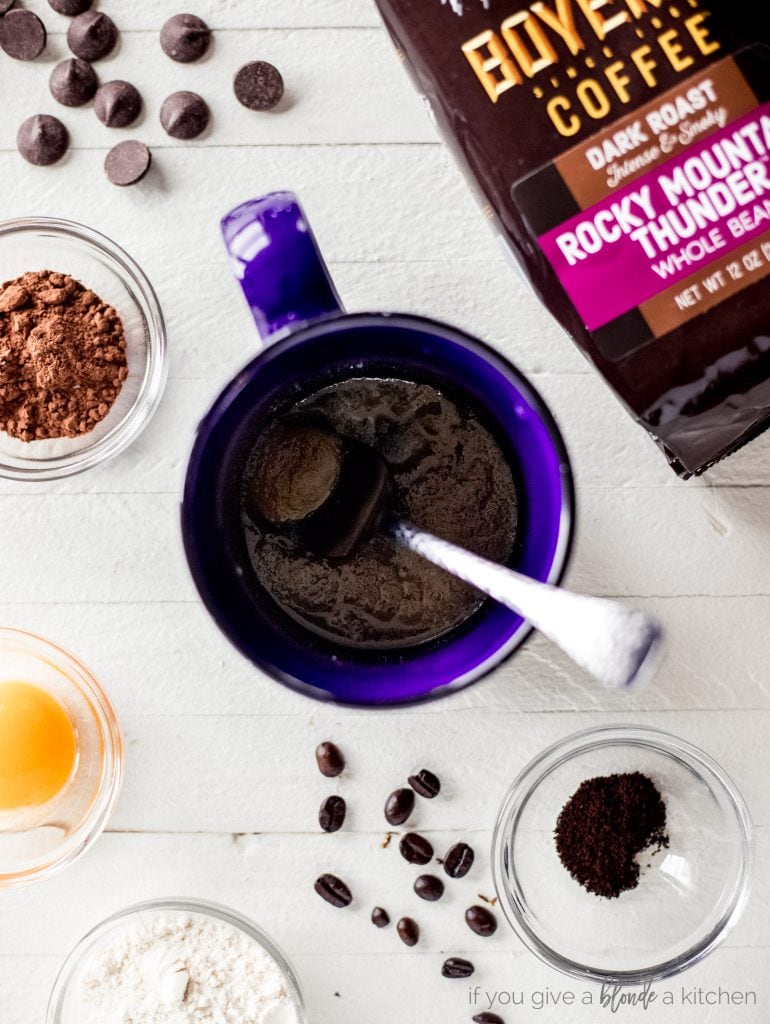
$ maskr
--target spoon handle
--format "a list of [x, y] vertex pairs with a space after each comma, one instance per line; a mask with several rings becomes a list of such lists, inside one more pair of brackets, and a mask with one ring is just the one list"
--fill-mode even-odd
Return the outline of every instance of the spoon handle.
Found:
[[576, 594], [529, 578], [421, 530], [406, 521], [394, 519], [384, 527], [398, 543], [462, 580], [519, 614], [571, 657], [574, 662], [607, 686], [625, 690], [639, 685], [651, 678], [658, 664], [663, 634], [660, 624], [652, 617], [611, 600]]

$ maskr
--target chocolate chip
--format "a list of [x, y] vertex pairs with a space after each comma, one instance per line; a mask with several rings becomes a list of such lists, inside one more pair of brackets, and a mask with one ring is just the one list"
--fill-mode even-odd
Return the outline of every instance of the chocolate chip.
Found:
[[204, 21], [192, 14], [178, 14], [167, 20], [161, 29], [160, 40], [161, 46], [165, 54], [177, 62], [188, 63], [198, 60], [206, 53], [209, 47], [211, 38], [211, 31]]
[[348, 887], [342, 880], [331, 874], [323, 874], [315, 882], [315, 890], [325, 901], [338, 908], [343, 908], [349, 906], [352, 901], [352, 896]]
[[430, 862], [434, 853], [433, 848], [429, 841], [423, 837], [415, 833], [408, 833], [402, 837], [399, 846], [400, 851], [404, 859], [413, 864], [424, 865]]
[[107, 155], [104, 166], [106, 175], [111, 183], [120, 186], [128, 186], [137, 183], [143, 179], [149, 170], [151, 163], [151, 154], [147, 146], [136, 140], [126, 140], [113, 147]]
[[30, 61], [36, 59], [45, 49], [47, 37], [45, 26], [37, 15], [26, 9], [10, 10], [0, 21], [0, 46], [10, 57], [22, 61]]
[[330, 796], [322, 803], [319, 813], [319, 822], [320, 826], [324, 832], [331, 833], [338, 831], [344, 823], [346, 815], [346, 804], [344, 798], [337, 796]]
[[456, 979], [461, 979], [469, 977], [474, 973], [475, 969], [473, 963], [464, 959], [456, 957], [451, 957], [446, 960], [442, 966], [442, 974], [445, 978]]
[[417, 923], [412, 919], [408, 917], [404, 917], [398, 921], [396, 928], [399, 936], [404, 944], [410, 947], [417, 945], [420, 933]]
[[404, 824], [410, 816], [414, 808], [415, 800], [413, 790], [402, 788], [391, 793], [386, 802], [384, 811], [385, 817], [389, 824], [396, 826]]
[[497, 1014], [485, 1011], [474, 1016], [472, 1019], [475, 1024], [504, 1024], [503, 1019]]
[[439, 794], [441, 787], [440, 781], [436, 775], [427, 769], [423, 769], [416, 774], [409, 777], [408, 780], [409, 784], [416, 793], [426, 799], [433, 799]]
[[431, 902], [437, 901], [444, 895], [444, 885], [442, 881], [435, 876], [429, 875], [421, 875], [416, 880], [414, 884], [414, 892], [422, 899]]
[[56, 65], [51, 74], [49, 81], [49, 87], [52, 95], [61, 104], [70, 107], [79, 107], [90, 101], [95, 94], [98, 87], [98, 77], [90, 64], [77, 58], [72, 58], [63, 61]]
[[475, 857], [473, 849], [465, 843], [458, 843], [450, 848], [443, 861], [444, 870], [450, 877], [456, 879], [465, 877], [472, 867]]
[[259, 111], [267, 111], [273, 109], [280, 101], [284, 92], [284, 84], [280, 72], [270, 63], [262, 61], [255, 61], [245, 65], [236, 73], [233, 86], [236, 97], [240, 103], [252, 110]]
[[319, 770], [324, 777], [334, 778], [340, 776], [345, 767], [345, 763], [344, 758], [338, 747], [333, 742], [325, 741], [318, 745], [315, 752], [316, 759]]
[[186, 140], [196, 138], [207, 128], [210, 118], [210, 110], [205, 101], [197, 94], [187, 91], [180, 91], [172, 94], [163, 102], [160, 113], [161, 124], [169, 136], [179, 139]]
[[94, 110], [99, 120], [108, 127], [113, 128], [127, 127], [136, 121], [142, 109], [142, 99], [137, 89], [129, 83], [121, 80], [115, 80], [106, 83], [99, 88], [96, 94], [94, 102]]
[[65, 16], [74, 17], [90, 9], [92, 5], [92, 0], [48, 0], [49, 4], [53, 10]]
[[22, 156], [29, 162], [36, 165], [45, 166], [53, 164], [60, 160], [67, 151], [69, 143], [69, 135], [65, 126], [56, 118], [49, 115], [35, 115], [24, 121], [17, 133], [17, 147]]
[[371, 917], [372, 923], [378, 928], [383, 928], [388, 926], [390, 922], [390, 918], [387, 912], [382, 907], [375, 907], [372, 912]]
[[497, 929], [497, 921], [494, 915], [487, 908], [476, 905], [469, 908], [465, 914], [465, 919], [469, 928], [478, 935], [482, 937], [488, 937], [494, 934]]
[[67, 42], [72, 52], [78, 57], [87, 61], [102, 59], [112, 52], [117, 42], [118, 36], [117, 28], [111, 18], [100, 12], [86, 11], [75, 18], [70, 25], [67, 34]]

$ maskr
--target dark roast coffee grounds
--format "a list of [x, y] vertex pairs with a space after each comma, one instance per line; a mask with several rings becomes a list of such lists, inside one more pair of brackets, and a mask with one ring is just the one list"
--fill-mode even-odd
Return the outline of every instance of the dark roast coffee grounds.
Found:
[[615, 898], [639, 885], [641, 868], [637, 857], [644, 851], [653, 851], [669, 847], [669, 838], [666, 832], [666, 806], [654, 782], [642, 773], [635, 772], [594, 778], [583, 782], [562, 810], [557, 821], [555, 833], [558, 854], [567, 871], [588, 891], [605, 898]]

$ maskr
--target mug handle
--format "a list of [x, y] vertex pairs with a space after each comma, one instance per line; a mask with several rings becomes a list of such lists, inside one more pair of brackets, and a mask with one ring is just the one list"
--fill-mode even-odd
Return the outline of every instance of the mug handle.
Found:
[[307, 219], [295, 194], [287, 191], [274, 193], [242, 203], [223, 218], [221, 227], [232, 270], [240, 283], [262, 341], [269, 343], [312, 321], [342, 315], [344, 310]]

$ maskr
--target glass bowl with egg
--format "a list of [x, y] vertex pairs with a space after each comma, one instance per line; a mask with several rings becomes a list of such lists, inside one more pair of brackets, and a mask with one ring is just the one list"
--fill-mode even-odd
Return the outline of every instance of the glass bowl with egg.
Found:
[[[0, 339], [3, 335], [3, 319], [10, 325], [15, 309], [2, 310], [3, 287], [29, 272], [50, 271], [69, 276], [115, 310], [123, 327], [127, 376], [108, 412], [90, 430], [77, 436], [24, 440], [0, 428], [0, 477], [18, 480], [49, 480], [73, 475], [109, 460], [129, 446], [149, 422], [161, 399], [166, 379], [166, 329], [158, 298], [144, 271], [119, 245], [100, 233], [82, 224], [51, 218], [27, 218], [0, 223]], [[12, 362], [4, 375], [4, 354], [0, 350], [0, 400], [3, 388], [10, 385], [12, 396], [17, 383]]]
[[36, 635], [11, 628], [0, 628], [0, 891], [17, 888], [49, 877], [75, 861], [102, 832], [117, 799], [122, 778], [123, 748], [114, 709], [93, 675], [73, 656], [55, 644]]

